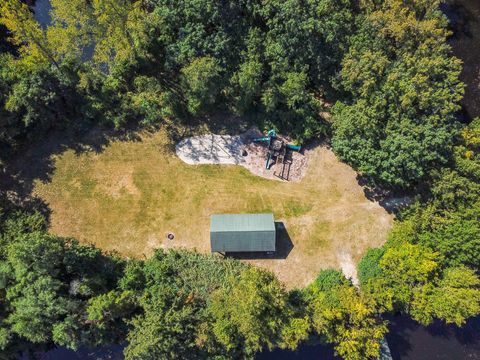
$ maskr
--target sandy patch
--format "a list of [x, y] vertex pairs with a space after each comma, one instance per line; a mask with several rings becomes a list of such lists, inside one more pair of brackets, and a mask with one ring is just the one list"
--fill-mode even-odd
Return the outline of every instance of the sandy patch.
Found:
[[340, 267], [343, 273], [347, 279], [350, 279], [355, 286], [358, 286], [359, 284], [357, 273], [356, 265], [352, 258], [351, 254], [344, 252], [342, 252], [338, 254], [338, 259]]
[[[190, 137], [179, 142], [175, 147], [177, 156], [186, 163], [191, 165], [210, 164], [239, 165], [244, 167], [254, 174], [269, 179], [284, 181], [298, 181], [302, 179], [306, 173], [307, 167], [308, 150], [299, 152], [295, 151], [288, 151], [288, 155], [286, 161], [271, 161], [268, 169], [266, 168], [267, 148], [265, 143], [257, 142], [253, 142], [253, 139], [265, 136], [257, 128], [253, 128], [240, 135], [218, 135], [212, 134]], [[278, 138], [282, 140], [286, 143], [291, 143], [291, 139], [279, 136]]]
[[244, 147], [244, 143], [241, 136], [219, 135], [209, 134], [206, 135], [190, 137], [183, 140], [176, 145], [176, 153], [179, 158], [186, 163], [191, 165], [204, 164], [242, 164], [246, 161], [242, 156], [241, 152]]

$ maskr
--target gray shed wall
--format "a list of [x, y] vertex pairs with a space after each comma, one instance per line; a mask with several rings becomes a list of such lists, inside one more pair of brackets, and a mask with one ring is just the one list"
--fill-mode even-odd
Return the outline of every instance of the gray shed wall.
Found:
[[238, 252], [275, 251], [275, 244], [276, 236], [275, 231], [255, 231], [249, 232], [244, 231], [240, 232], [211, 232], [210, 236], [211, 244], [211, 252]]

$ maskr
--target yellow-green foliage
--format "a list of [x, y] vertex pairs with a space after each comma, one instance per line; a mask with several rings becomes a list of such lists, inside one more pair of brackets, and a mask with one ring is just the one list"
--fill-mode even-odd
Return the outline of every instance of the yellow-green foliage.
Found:
[[356, 288], [351, 285], [341, 285], [326, 291], [319, 291], [315, 293], [310, 305], [313, 327], [317, 333], [326, 337], [327, 341], [335, 343], [335, 351], [343, 358], [347, 360], [359, 360], [378, 357], [380, 350], [380, 342], [386, 334], [387, 330], [386, 322], [380, 319], [377, 315], [377, 310], [375, 301], [371, 298], [367, 297], [360, 293]]

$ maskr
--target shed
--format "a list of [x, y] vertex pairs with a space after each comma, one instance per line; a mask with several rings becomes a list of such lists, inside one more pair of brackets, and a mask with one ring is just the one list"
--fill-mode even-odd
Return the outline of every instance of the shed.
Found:
[[211, 251], [214, 252], [275, 252], [276, 235], [275, 224], [273, 214], [268, 213], [266, 214], [231, 214], [211, 215], [211, 222], [210, 231]]

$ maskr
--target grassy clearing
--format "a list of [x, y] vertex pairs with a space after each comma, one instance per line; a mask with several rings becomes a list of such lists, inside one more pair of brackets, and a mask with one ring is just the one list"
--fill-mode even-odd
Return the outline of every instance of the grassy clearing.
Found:
[[[284, 223], [294, 247], [285, 259], [256, 259], [248, 261], [273, 270], [289, 287], [300, 286], [312, 280], [320, 268], [339, 267], [339, 257], [346, 253], [357, 261], [367, 248], [380, 245], [384, 240], [393, 220], [382, 207], [367, 200], [356, 180], [354, 171], [337, 160], [330, 150], [320, 147], [310, 152], [308, 175], [299, 183], [286, 183], [264, 179], [253, 175], [240, 166], [203, 165], [191, 166], [180, 161], [171, 150], [173, 144], [163, 129], [153, 134], [140, 134], [141, 141], [112, 141], [101, 153], [87, 152], [79, 154], [69, 150], [54, 158], [55, 169], [49, 182], [36, 181], [34, 193], [46, 201], [52, 210], [51, 231], [62, 236], [73, 236], [84, 242], [92, 242], [106, 250], [115, 250], [129, 257], [147, 256], [156, 248], [180, 247], [193, 248], [203, 252], [209, 251], [209, 215], [215, 213], [273, 212], [276, 219]], [[175, 232], [175, 241], [166, 240], [166, 232]]]

